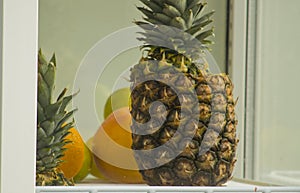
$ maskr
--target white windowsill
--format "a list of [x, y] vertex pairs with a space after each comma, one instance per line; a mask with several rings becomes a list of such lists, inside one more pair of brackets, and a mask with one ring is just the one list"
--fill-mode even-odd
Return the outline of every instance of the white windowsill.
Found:
[[262, 193], [281, 192], [300, 192], [300, 187], [288, 187], [272, 186], [268, 186], [265, 184], [249, 184], [246, 180], [245, 183], [241, 182], [245, 180], [230, 181], [225, 185], [220, 187], [202, 186], [150, 186], [143, 184], [114, 184], [92, 179], [89, 179], [84, 182], [71, 187], [62, 186], [60, 187], [56, 186], [48, 187], [36, 187], [36, 193], [73, 193], [99, 193], [101, 192], [110, 193], [114, 192], [119, 193], [123, 193], [127, 192], [134, 193], [166, 193], [173, 192], [171, 193], [181, 192], [190, 193], [194, 192], [201, 193], [212, 193], [216, 192], [221, 193], [232, 193], [236, 192], [241, 193], [251, 193], [258, 192]]

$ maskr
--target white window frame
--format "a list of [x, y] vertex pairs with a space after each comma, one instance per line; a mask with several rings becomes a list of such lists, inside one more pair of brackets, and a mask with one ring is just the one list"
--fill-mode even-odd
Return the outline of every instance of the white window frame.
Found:
[[1, 193], [8, 193], [23, 192], [30, 193], [35, 191], [35, 155], [36, 133], [36, 105], [37, 61], [38, 19], [38, 0], [0, 0], [1, 16], [1, 53], [1, 108], [1, 115], [0, 119], [1, 125], [1, 170], [0, 181]]
[[[117, 185], [98, 187], [93, 186], [71, 187], [35, 187], [35, 163], [36, 157], [35, 153], [36, 145], [36, 108], [37, 74], [38, 16], [38, 0], [0, 0], [0, 9], [2, 13], [0, 20], [0, 41], [1, 45], [0, 50], [1, 65], [0, 72], [1, 93], [0, 104], [1, 110], [0, 115], [1, 131], [0, 135], [1, 139], [1, 152], [0, 189], [2, 193], [27, 192], [25, 193], [50, 191], [59, 192], [82, 191], [95, 193], [99, 191], [120, 192], [152, 192], [163, 191], [208, 192], [212, 193], [216, 190], [226, 192], [243, 192], [255, 191], [252, 186], [243, 188], [209, 187], [183, 187], [179, 189], [175, 188], [151, 187], [144, 188], [139, 186], [117, 186]], [[253, 109], [248, 106], [254, 99], [249, 96], [253, 96], [254, 85], [246, 84], [254, 81], [248, 77], [256, 70], [250, 68], [254, 61], [255, 53], [255, 38], [253, 42], [253, 32], [251, 29], [255, 23], [254, 16], [257, 0], [231, 0], [232, 7], [234, 14], [231, 23], [232, 27], [230, 57], [231, 64], [230, 71], [235, 88], [235, 96], [239, 97], [237, 108], [237, 114], [239, 115], [238, 134], [240, 139], [250, 136], [247, 141], [241, 140], [238, 151], [238, 161], [235, 176], [241, 178], [251, 178], [255, 177], [255, 166], [254, 151], [255, 137], [250, 137], [255, 135], [253, 116]], [[272, 191], [300, 191], [300, 188], [294, 187], [266, 187], [256, 189], [264, 193]]]
[[247, 47], [246, 49], [247, 41], [246, 43], [247, 25], [247, 0], [231, 0], [231, 13], [230, 18], [231, 20], [229, 24], [230, 29], [229, 40], [229, 73], [232, 79], [234, 86], [234, 96], [238, 96], [238, 102], [236, 107], [236, 111], [238, 122], [237, 129], [238, 137], [240, 141], [238, 145], [237, 158], [238, 162], [237, 162], [234, 176], [239, 178], [243, 178], [245, 174], [244, 170], [245, 164], [244, 166], [245, 153], [244, 155], [245, 144], [243, 139], [245, 135], [244, 131], [245, 125], [245, 121], [243, 117], [245, 110], [245, 94], [246, 84], [245, 86], [246, 78], [246, 53]]

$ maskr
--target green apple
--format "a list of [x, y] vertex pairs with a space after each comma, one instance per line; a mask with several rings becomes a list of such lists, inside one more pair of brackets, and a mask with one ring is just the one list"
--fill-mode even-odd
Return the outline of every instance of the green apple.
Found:
[[73, 179], [75, 180], [73, 181], [77, 183], [81, 181], [90, 173], [92, 165], [93, 159], [92, 154], [88, 147], [85, 144], [84, 151], [84, 161], [79, 172], [75, 175]]
[[91, 160], [90, 171], [89, 173], [93, 176], [97, 178], [102, 180], [106, 180], [106, 178], [101, 174], [96, 165], [94, 157], [95, 156], [91, 150], [93, 149], [93, 137], [91, 137], [87, 142], [86, 144], [91, 154]]
[[106, 101], [104, 108], [104, 119], [105, 119], [114, 111], [120, 108], [129, 106], [130, 104], [130, 88], [124, 87], [126, 88], [122, 88], [115, 91], [110, 95]]
[[106, 179], [100, 172], [97, 168], [94, 160], [94, 156], [91, 150], [90, 150], [92, 143], [93, 139], [92, 137], [86, 142], [84, 152], [84, 161], [80, 170], [73, 178], [74, 182], [77, 183], [82, 181], [83, 180], [90, 174], [95, 177], [99, 179], [104, 180]]
[[[99, 170], [96, 165], [94, 158], [93, 159], [93, 160], [91, 168], [90, 174], [95, 177], [102, 180], [107, 180]], [[94, 154], [93, 156], [95, 156]]]

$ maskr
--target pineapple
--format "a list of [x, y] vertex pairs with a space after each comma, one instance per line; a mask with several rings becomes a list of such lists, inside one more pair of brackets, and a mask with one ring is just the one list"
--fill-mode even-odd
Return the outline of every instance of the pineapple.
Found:
[[70, 142], [64, 139], [69, 133], [69, 129], [73, 127], [74, 121], [67, 122], [72, 116], [75, 110], [69, 111], [71, 112], [66, 111], [66, 107], [74, 95], [66, 96], [66, 89], [63, 90], [55, 102], [52, 103], [54, 86], [56, 65], [55, 54], [48, 63], [40, 50], [38, 54], [38, 87], [37, 116], [37, 137], [36, 160], [36, 185], [39, 186], [66, 185], [74, 185], [72, 180], [65, 178], [63, 172], [57, 168], [61, 162], [60, 158], [63, 156], [64, 150], [63, 146]]
[[236, 133], [235, 102], [233, 98], [233, 85], [229, 77], [225, 73], [213, 74], [209, 69], [209, 64], [206, 59], [208, 49], [212, 41], [208, 39], [213, 35], [214, 28], [210, 26], [214, 12], [203, 13], [206, 4], [200, 0], [140, 0], [146, 7], [137, 7], [145, 16], [143, 21], [134, 22], [143, 29], [142, 36], [138, 39], [144, 42], [143, 55], [138, 64], [132, 67], [130, 76], [131, 86], [131, 104], [130, 109], [132, 117], [132, 147], [140, 172], [147, 184], [152, 185], [183, 185], [218, 186], [223, 184], [231, 178], [236, 158], [235, 158], [237, 143]]

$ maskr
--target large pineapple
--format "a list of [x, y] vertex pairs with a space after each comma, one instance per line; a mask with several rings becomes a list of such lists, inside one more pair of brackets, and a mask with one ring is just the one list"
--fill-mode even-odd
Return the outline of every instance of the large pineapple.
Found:
[[69, 129], [74, 125], [73, 121], [67, 122], [72, 116], [75, 110], [69, 112], [65, 109], [72, 99], [73, 95], [65, 96], [66, 92], [65, 88], [54, 102], [53, 99], [53, 95], [55, 76], [56, 64], [55, 55], [48, 63], [40, 50], [38, 54], [38, 87], [37, 116], [37, 137], [36, 160], [36, 185], [41, 186], [64, 185], [73, 185], [73, 181], [65, 178], [63, 172], [58, 167], [61, 162], [61, 158], [63, 155], [64, 150], [63, 146], [71, 141], [65, 140], [65, 136], [69, 134]]
[[144, 42], [143, 55], [138, 64], [131, 69], [131, 112], [133, 119], [131, 127], [133, 140], [132, 147], [141, 174], [146, 182], [150, 185], [222, 185], [231, 178], [234, 166], [237, 142], [236, 135], [236, 126], [237, 122], [234, 111], [235, 103], [232, 93], [233, 85], [227, 74], [214, 74], [210, 72], [208, 63], [206, 59], [208, 46], [211, 42], [208, 38], [213, 35], [213, 27], [208, 27], [212, 22], [211, 16], [215, 12], [202, 13], [206, 4], [198, 0], [139, 0], [147, 7], [137, 7], [145, 16], [144, 20], [136, 22], [144, 31], [140, 40]]

